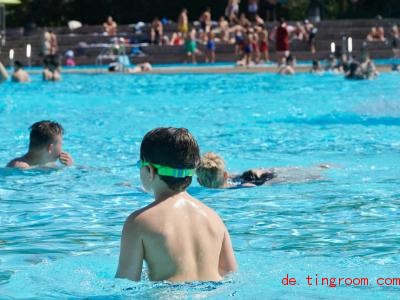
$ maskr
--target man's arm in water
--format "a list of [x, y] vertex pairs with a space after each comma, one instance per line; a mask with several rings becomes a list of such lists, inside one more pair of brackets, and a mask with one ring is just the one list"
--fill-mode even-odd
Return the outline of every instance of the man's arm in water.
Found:
[[139, 226], [136, 218], [138, 214], [135, 213], [126, 219], [122, 233], [118, 269], [116, 275], [117, 278], [124, 278], [135, 281], [140, 281], [142, 269], [144, 252], [143, 247], [143, 243], [141, 237]]
[[2, 82], [7, 80], [8, 78], [8, 74], [5, 68], [1, 62], [0, 63], [0, 83], [2, 83]]
[[237, 267], [236, 261], [229, 234], [226, 228], [225, 227], [225, 231], [223, 241], [219, 258], [219, 273], [221, 276], [225, 276], [229, 273], [236, 271]]

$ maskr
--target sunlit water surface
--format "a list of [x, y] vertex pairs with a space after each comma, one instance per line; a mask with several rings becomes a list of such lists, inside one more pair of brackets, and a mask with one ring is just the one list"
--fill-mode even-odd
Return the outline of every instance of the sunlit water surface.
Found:
[[[240, 299], [291, 298], [302, 299], [331, 297], [336, 299], [398, 297], [400, 286], [377, 287], [374, 280], [380, 277], [399, 277], [400, 227], [400, 74], [384, 74], [374, 81], [351, 82], [329, 73], [323, 76], [301, 75], [286, 77], [266, 74], [248, 75], [156, 75], [134, 76], [112, 75], [65, 75], [62, 83], [42, 83], [37, 75], [30, 84], [19, 85], [7, 83], [0, 86], [0, 164], [4, 166], [11, 158], [25, 153], [29, 136], [28, 128], [33, 122], [43, 119], [53, 119], [62, 123], [66, 130], [63, 147], [74, 156], [76, 167], [51, 171], [17, 171], [0, 169], [0, 298], [93, 297], [135, 297], [175, 299], [184, 297], [224, 299], [229, 296]], [[323, 172], [323, 180], [298, 184], [285, 184], [237, 190], [206, 190], [194, 183], [189, 192], [217, 211], [222, 217], [230, 231], [240, 270], [222, 283], [169, 284], [144, 281], [137, 283], [114, 279], [119, 251], [120, 232], [125, 218], [133, 211], [151, 202], [150, 196], [141, 192], [138, 170], [133, 166], [138, 158], [141, 139], [147, 131], [158, 126], [181, 126], [189, 128], [198, 140], [202, 152], [213, 151], [223, 155], [232, 173], [253, 167], [295, 166], [308, 168], [323, 163], [331, 164], [334, 168]], [[306, 276], [319, 277], [368, 277], [373, 284], [365, 287], [342, 286], [334, 288], [307, 284]], [[295, 286], [282, 286], [282, 279], [286, 274], [297, 279]], [[122, 186], [121, 182], [130, 182], [132, 187]]]

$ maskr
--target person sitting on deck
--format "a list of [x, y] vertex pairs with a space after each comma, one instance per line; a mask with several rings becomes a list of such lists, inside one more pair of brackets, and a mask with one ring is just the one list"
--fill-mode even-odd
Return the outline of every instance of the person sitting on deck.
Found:
[[384, 30], [384, 28], [383, 27], [379, 27], [378, 30], [376, 27], [372, 27], [366, 38], [368, 42], [381, 42], [385, 41]]
[[147, 261], [149, 280], [156, 281], [184, 282], [201, 281], [219, 281], [226, 275], [236, 270], [236, 262], [229, 234], [223, 222], [216, 212], [188, 194], [186, 190], [192, 182], [192, 177], [199, 160], [199, 150], [197, 142], [187, 129], [181, 128], [156, 128], [145, 135], [141, 143], [139, 167], [141, 181], [144, 189], [155, 196], [154, 202], [147, 206], [131, 214], [125, 221], [122, 232], [119, 262], [116, 277], [139, 281], [141, 277], [143, 261]]
[[21, 62], [17, 60], [17, 61], [14, 62], [14, 71], [12, 75], [12, 81], [21, 83], [24, 82], [30, 82], [30, 79], [28, 74], [23, 68], [23, 66]]
[[27, 153], [21, 157], [14, 159], [7, 164], [7, 167], [13, 168], [26, 169], [37, 167], [55, 167], [55, 163], [58, 159], [62, 165], [69, 166], [73, 165], [73, 160], [70, 155], [62, 150], [62, 146], [64, 130], [62, 126], [59, 123], [51, 121], [40, 121], [33, 124], [30, 128], [31, 132], [30, 133], [29, 149]]
[[229, 41], [230, 30], [229, 26], [229, 22], [222, 16], [223, 17], [220, 17], [218, 24], [218, 29], [220, 33], [220, 38], [222, 42], [224, 42], [228, 43]]
[[303, 183], [322, 179], [321, 170], [330, 168], [330, 165], [320, 165], [310, 168], [288, 167], [264, 169], [266, 168], [251, 169], [239, 174], [229, 174], [226, 169], [225, 163], [223, 159], [215, 153], [209, 152], [202, 156], [200, 163], [196, 169], [196, 174], [198, 182], [201, 186], [209, 188], [235, 188], [254, 187], [267, 184], [290, 183]]
[[151, 25], [150, 36], [151, 43], [154, 44], [160, 45], [162, 44], [163, 32], [163, 25], [161, 21], [160, 21], [158, 17], [155, 17]]
[[197, 47], [196, 34], [196, 30], [194, 29], [192, 29], [190, 33], [187, 37], [185, 41], [185, 47], [187, 58], [191, 58], [193, 64], [197, 63], [196, 62], [196, 55], [197, 55], [201, 54], [200, 50]]
[[5, 68], [1, 62], [0, 63], [0, 84], [8, 79], [8, 74]]
[[103, 25], [105, 32], [106, 35], [111, 36], [115, 36], [117, 33], [117, 24], [113, 19], [111, 16], [108, 16], [107, 20]]
[[169, 44], [172, 46], [180, 46], [184, 44], [184, 39], [183, 41], [182, 33], [180, 32], [174, 32], [171, 37]]

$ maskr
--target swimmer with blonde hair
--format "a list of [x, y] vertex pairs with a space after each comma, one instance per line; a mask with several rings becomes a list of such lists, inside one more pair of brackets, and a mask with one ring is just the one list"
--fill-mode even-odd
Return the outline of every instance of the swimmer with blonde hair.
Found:
[[210, 188], [221, 188], [244, 187], [252, 187], [264, 184], [267, 181], [273, 179], [275, 175], [271, 169], [254, 169], [246, 171], [239, 175], [228, 174], [226, 170], [225, 163], [221, 157], [214, 153], [210, 152], [203, 155], [199, 165], [196, 170], [197, 179], [200, 185]]
[[268, 169], [262, 168], [248, 170], [238, 175], [236, 174], [230, 174], [227, 172], [225, 163], [223, 159], [215, 153], [210, 152], [202, 155], [200, 163], [196, 169], [197, 180], [201, 186], [209, 188], [232, 188], [253, 187], [266, 184], [289, 183], [303, 183], [323, 179], [320, 173], [322, 169], [331, 168], [327, 165], [320, 165], [308, 168], [292, 167], [272, 168]]

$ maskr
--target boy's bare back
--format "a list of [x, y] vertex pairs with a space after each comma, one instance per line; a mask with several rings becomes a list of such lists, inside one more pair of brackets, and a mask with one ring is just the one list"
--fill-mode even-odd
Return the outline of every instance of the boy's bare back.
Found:
[[217, 214], [210, 208], [190, 196], [185, 191], [158, 203], [154, 203], [132, 214], [125, 223], [121, 243], [136, 244], [135, 250], [129, 251], [124, 256], [121, 252], [120, 266], [129, 265], [137, 267], [130, 270], [120, 267], [116, 276], [125, 277], [134, 280], [139, 280], [138, 270], [143, 266], [133, 263], [121, 262], [121, 260], [135, 260], [140, 261], [145, 260], [149, 268], [149, 276], [151, 280], [186, 281], [218, 281], [236, 265], [229, 236], [223, 223]]
[[185, 190], [190, 186], [195, 169], [199, 161], [199, 148], [197, 142], [187, 129], [170, 127], [166, 128], [161, 127], [148, 132], [142, 140], [140, 151], [140, 160], [137, 165], [140, 170], [140, 177], [143, 188], [154, 196], [154, 202], [146, 207], [130, 215], [125, 222], [122, 234], [120, 256], [116, 277], [140, 281], [143, 261], [147, 263], [150, 279], [156, 281], [215, 281], [219, 280], [228, 273], [236, 270], [236, 263], [228, 231], [218, 215], [211, 209], [189, 195]]

